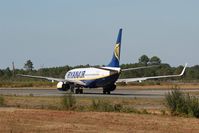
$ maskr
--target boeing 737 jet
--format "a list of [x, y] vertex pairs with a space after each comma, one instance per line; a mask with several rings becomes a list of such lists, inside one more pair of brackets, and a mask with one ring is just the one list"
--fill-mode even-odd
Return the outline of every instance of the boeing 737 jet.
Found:
[[57, 81], [57, 89], [61, 91], [67, 91], [69, 90], [74, 93], [83, 93], [83, 88], [95, 88], [102, 87], [103, 89], [103, 93], [106, 94], [110, 94], [110, 92], [115, 90], [116, 88], [116, 83], [122, 82], [125, 83], [138, 81], [140, 82], [144, 80], [151, 79], [163, 78], [174, 77], [179, 77], [183, 75], [185, 71], [187, 65], [186, 63], [182, 71], [179, 75], [170, 75], [160, 76], [148, 77], [134, 78], [122, 79], [118, 79], [121, 73], [121, 72], [126, 71], [137, 69], [146, 68], [146, 67], [133, 68], [127, 69], [122, 70], [120, 67], [120, 60], [122, 33], [122, 29], [120, 29], [114, 49], [113, 55], [111, 60], [109, 64], [104, 67], [95, 67], [83, 68], [73, 69], [69, 71], [65, 74], [65, 78], [63, 79], [49, 77], [37, 76], [27, 75], [23, 75], [19, 74], [20, 76], [34, 78], [44, 79], [52, 81], [52, 82]]

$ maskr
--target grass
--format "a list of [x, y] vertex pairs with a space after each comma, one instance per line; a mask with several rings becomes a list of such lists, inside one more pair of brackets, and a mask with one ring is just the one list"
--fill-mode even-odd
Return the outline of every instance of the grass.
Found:
[[109, 101], [99, 100], [94, 100], [92, 101], [91, 110], [95, 111], [108, 112], [121, 112], [121, 109], [124, 107], [120, 104], [115, 104], [113, 105], [108, 102]]
[[61, 98], [59, 97], [35, 97], [32, 95], [28, 96], [4, 96], [5, 105], [9, 107], [14, 107], [28, 109], [54, 109], [58, 110], [62, 108], [61, 105]]
[[27, 109], [13, 109], [7, 110], [3, 109], [2, 111], [0, 108], [0, 132], [5, 133], [12, 133], [10, 132], [18, 133], [35, 132], [33, 133], [41, 132], [50, 133], [54, 133], [61, 132], [59, 133], [72, 132], [79, 132], [83, 133], [94, 132], [117, 132], [115, 133], [124, 132], [147, 132], [152, 133], [156, 132], [161, 133], [184, 133], [182, 132], [191, 133], [198, 133], [199, 129], [199, 123], [198, 119], [192, 118], [176, 117], [156, 115], [141, 114], [133, 113], [129, 114], [129, 113], [93, 112], [88, 112], [66, 111], [49, 110]]
[[[149, 114], [153, 114], [154, 110], [156, 115], [157, 114], [167, 115], [168, 114], [166, 108], [164, 107], [165, 99], [157, 99], [135, 98], [104, 98], [102, 99], [98, 97], [76, 97], [71, 94], [68, 94], [61, 97], [35, 97], [34, 95], [24, 96], [0, 96], [0, 106], [14, 107], [18, 108], [29, 109], [39, 109], [62, 110], [68, 110], [84, 112], [88, 112], [92, 111], [99, 112], [117, 112], [130, 113]], [[172, 115], [182, 115], [193, 116], [198, 118], [199, 116], [199, 102], [197, 98], [193, 96], [186, 95], [180, 91], [178, 90], [174, 90], [166, 95], [166, 100], [167, 106], [171, 112]], [[147, 107], [153, 107], [158, 106], [158, 108], [154, 109], [146, 108], [145, 107], [149, 106]], [[156, 111], [160, 111], [158, 112], [156, 113]]]
[[129, 106], [124, 106], [124, 105], [120, 103], [114, 104], [106, 100], [99, 100], [99, 99], [97, 100], [93, 99], [92, 102], [91, 106], [90, 104], [90, 109], [91, 111], [104, 112], [116, 112], [131, 113], [141, 113], [141, 112], [134, 108], [135, 107]]
[[178, 89], [174, 89], [174, 90], [170, 92], [165, 96], [166, 100], [167, 106], [170, 110], [172, 114], [177, 115], [185, 115], [194, 117], [199, 118], [199, 99], [194, 96], [190, 96], [189, 94], [186, 94], [181, 91]]
[[143, 108], [142, 107], [148, 106], [152, 107], [157, 106], [162, 106], [164, 110], [165, 106], [161, 103], [165, 100], [161, 99], [157, 99], [131, 98], [103, 98], [103, 101], [101, 98], [97, 97], [75, 97], [72, 95], [68, 94], [61, 97], [35, 97], [34, 95], [24, 96], [4, 96], [4, 102], [6, 106], [27, 109], [40, 109], [61, 110], [70, 110], [84, 112], [90, 111], [105, 112], [114, 112], [135, 113], [142, 113]]
[[62, 103], [63, 109], [70, 110], [74, 110], [76, 106], [76, 98], [70, 93], [68, 94], [64, 94], [66, 95], [62, 96]]
[[13, 88], [28, 87], [39, 87], [43, 88], [44, 87], [49, 87], [47, 88], [51, 87], [55, 87], [56, 85], [56, 83], [52, 83], [48, 81], [0, 81], [0, 87], [3, 88]]

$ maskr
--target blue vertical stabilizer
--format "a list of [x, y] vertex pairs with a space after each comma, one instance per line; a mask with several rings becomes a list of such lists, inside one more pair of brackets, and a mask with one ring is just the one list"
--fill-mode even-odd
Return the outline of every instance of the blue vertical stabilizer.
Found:
[[111, 61], [108, 65], [108, 67], [120, 67], [120, 57], [121, 45], [122, 33], [122, 29], [120, 29], [119, 32], [117, 40], [115, 46], [112, 59]]

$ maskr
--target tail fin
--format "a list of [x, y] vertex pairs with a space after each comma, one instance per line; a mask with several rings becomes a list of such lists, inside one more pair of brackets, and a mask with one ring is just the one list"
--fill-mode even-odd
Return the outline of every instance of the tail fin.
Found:
[[120, 60], [120, 53], [121, 45], [122, 33], [122, 29], [120, 29], [119, 32], [118, 36], [114, 50], [113, 56], [111, 61], [108, 65], [108, 67], [120, 67], [120, 62], [119, 64]]

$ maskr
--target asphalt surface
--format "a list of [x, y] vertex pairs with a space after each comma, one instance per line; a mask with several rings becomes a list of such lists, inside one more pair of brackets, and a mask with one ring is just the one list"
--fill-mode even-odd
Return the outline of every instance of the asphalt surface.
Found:
[[[88, 97], [115, 97], [134, 98], [164, 98], [165, 94], [166, 94], [171, 90], [160, 90], [154, 89], [147, 90], [123, 89], [117, 89], [114, 91], [109, 95], [102, 94], [102, 89], [84, 89], [84, 94], [75, 94], [75, 96], [83, 97], [87, 96]], [[59, 91], [56, 89], [33, 89], [25, 88], [21, 89], [19, 88], [15, 89], [11, 88], [1, 88], [0, 91], [0, 95], [7, 95], [26, 96], [62, 96], [68, 93], [70, 92], [68, 92]], [[182, 91], [189, 92], [199, 92], [199, 90], [194, 89], [192, 90], [184, 90]]]

